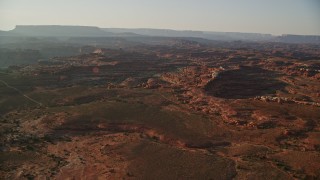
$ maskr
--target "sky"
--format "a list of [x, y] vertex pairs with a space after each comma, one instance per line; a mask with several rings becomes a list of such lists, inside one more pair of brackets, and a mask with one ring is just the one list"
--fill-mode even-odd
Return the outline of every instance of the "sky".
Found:
[[227, 32], [247, 32], [264, 33], [277, 35], [286, 34], [320, 35], [320, 0], [0, 0], [0, 30], [9, 30], [14, 29], [15, 25], [78, 25], [95, 26], [107, 28], [150, 28], [184, 30], [218, 31]]

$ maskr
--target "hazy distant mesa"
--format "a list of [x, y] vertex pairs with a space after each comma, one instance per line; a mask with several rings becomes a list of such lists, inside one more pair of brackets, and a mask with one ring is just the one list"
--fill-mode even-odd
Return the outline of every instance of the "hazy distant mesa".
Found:
[[251, 33], [229, 32], [220, 32], [198, 31], [193, 31], [187, 30], [183, 31], [166, 29], [156, 29], [140, 28], [136, 29], [118, 28], [102, 28], [91, 26], [71, 26], [49, 25], [17, 25], [15, 29], [8, 31], [0, 31], [0, 36], [32, 36], [39, 37], [37, 36], [52, 37], [126, 37], [130, 36], [137, 37], [141, 36], [164, 37], [188, 37], [201, 38], [210, 40], [227, 41], [235, 41], [239, 40], [244, 41], [254, 41], [273, 42], [296, 43], [320, 43], [320, 36], [312, 35], [284, 35], [276, 36], [269, 34]]

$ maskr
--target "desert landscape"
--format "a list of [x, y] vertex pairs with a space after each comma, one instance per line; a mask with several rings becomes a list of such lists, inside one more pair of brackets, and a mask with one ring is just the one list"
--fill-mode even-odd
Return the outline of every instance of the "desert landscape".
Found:
[[[48, 42], [55, 41], [58, 48], [60, 41], [43, 38], [33, 39], [23, 38], [18, 40], [4, 36], [8, 43], [1, 43], [1, 58], [10, 57], [18, 62], [1, 69], [0, 76], [0, 134], [0, 179], [320, 179], [320, 44], [274, 42], [257, 42], [205, 40], [201, 38], [140, 37], [72, 38], [65, 40], [68, 48], [56, 49]], [[37, 49], [18, 51], [12, 49], [32, 43]], [[19, 58], [28, 54], [28, 58], [21, 62]]]

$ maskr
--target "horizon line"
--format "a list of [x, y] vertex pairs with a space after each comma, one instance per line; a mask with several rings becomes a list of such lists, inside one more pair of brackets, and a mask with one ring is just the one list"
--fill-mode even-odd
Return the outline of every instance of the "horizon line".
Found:
[[9, 30], [4, 30], [0, 29], [0, 31], [4, 31], [7, 32], [12, 31], [18, 27], [16, 26], [60, 26], [79, 27], [93, 27], [101, 29], [101, 28], [106, 29], [136, 29], [134, 30], [143, 29], [162, 30], [180, 31], [199, 32], [207, 32], [226, 33], [234, 33], [253, 34], [258, 34], [276, 36], [297, 35], [298, 36], [320, 36], [320, 34], [298, 34], [286, 33], [278, 34], [253, 32], [249, 32], [231, 31], [225, 31], [207, 30], [197, 30], [187, 29], [161, 28], [143, 27], [136, 28], [124, 27], [103, 27], [92, 25], [76, 25], [64, 24], [66, 25], [60, 24], [44, 24], [40, 25], [32, 24], [18, 24], [20, 25], [15, 25], [15, 27], [13, 29]]

